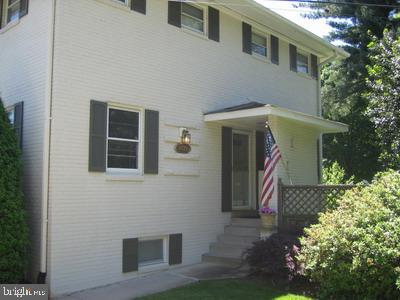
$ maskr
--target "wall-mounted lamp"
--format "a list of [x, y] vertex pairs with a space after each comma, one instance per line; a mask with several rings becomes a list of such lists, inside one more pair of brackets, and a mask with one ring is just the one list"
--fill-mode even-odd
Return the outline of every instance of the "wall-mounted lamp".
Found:
[[191, 135], [187, 128], [181, 128], [179, 129], [180, 137], [180, 141], [175, 147], [176, 152], [185, 154], [190, 152], [191, 150]]

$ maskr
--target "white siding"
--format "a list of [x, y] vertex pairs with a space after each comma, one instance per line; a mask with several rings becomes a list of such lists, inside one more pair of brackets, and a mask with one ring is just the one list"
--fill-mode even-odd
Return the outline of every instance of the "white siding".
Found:
[[22, 155], [24, 176], [23, 181], [23, 188], [28, 215], [31, 244], [31, 256], [28, 276], [30, 280], [35, 280], [39, 270], [40, 256], [40, 247], [42, 180], [43, 144], [44, 122], [45, 117], [44, 112], [46, 97], [47, 74], [49, 58], [48, 54], [50, 35], [51, 4], [49, 0], [30, 0], [29, 13], [13, 27], [0, 33], [0, 94], [6, 107], [21, 101], [24, 101], [23, 130], [23, 148]]
[[[242, 53], [241, 22], [221, 13], [221, 43], [210, 41], [167, 24], [167, 1], [157, 0], [147, 1], [147, 15], [116, 8], [103, 1], [59, 1], [57, 7], [55, 41], [53, 123], [52, 128], [50, 206], [50, 255], [49, 260], [50, 284], [54, 295], [128, 279], [138, 273], [122, 274], [122, 238], [164, 235], [183, 232], [183, 264], [197, 263], [229, 219], [231, 214], [222, 214], [220, 208], [220, 125], [203, 124], [203, 112], [251, 100], [274, 104], [311, 114], [316, 114], [316, 81], [298, 75], [288, 70], [288, 44], [280, 43], [280, 66], [269, 64]], [[106, 174], [88, 173], [89, 99], [139, 106], [160, 111], [160, 175], [145, 175], [143, 181], [109, 181]], [[192, 155], [196, 158], [192, 161], [174, 160], [166, 157], [174, 154], [174, 144], [166, 141], [178, 137], [178, 126], [191, 126], [194, 145]], [[194, 176], [165, 176], [171, 173], [190, 172]]]

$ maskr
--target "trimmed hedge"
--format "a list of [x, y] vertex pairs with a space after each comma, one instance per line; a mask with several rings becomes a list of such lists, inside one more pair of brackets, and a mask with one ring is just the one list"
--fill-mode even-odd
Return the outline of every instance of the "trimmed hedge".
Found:
[[320, 215], [319, 222], [304, 231], [306, 236], [301, 239], [302, 250], [299, 259], [304, 265], [306, 275], [320, 286], [320, 296], [324, 298], [345, 299], [400, 299], [400, 173], [393, 171], [377, 174], [371, 185], [347, 191], [344, 196], [339, 199], [337, 209], [328, 211]]
[[2, 101], [0, 100], [0, 237], [0, 283], [17, 283], [24, 280], [24, 273], [26, 265], [26, 251], [28, 238], [26, 220], [26, 216], [23, 203], [23, 198], [20, 185], [21, 170], [20, 155], [20, 151], [15, 134], [8, 121]]

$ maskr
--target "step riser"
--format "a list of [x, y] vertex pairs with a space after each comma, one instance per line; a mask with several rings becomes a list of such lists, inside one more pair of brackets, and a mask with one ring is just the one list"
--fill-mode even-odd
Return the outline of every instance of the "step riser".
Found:
[[247, 248], [245, 247], [237, 247], [216, 243], [217, 244], [212, 244], [210, 247], [210, 254], [216, 256], [228, 257], [232, 257], [241, 258], [243, 253], [245, 252]]
[[261, 223], [260, 219], [252, 218], [232, 218], [231, 225], [238, 226], [254, 227], [258, 228], [261, 227]]
[[223, 234], [223, 235], [218, 236], [218, 242], [229, 245], [236, 245], [241, 246], [250, 247], [252, 246], [254, 241], [259, 240], [255, 237], [251, 237], [239, 236]]
[[234, 226], [230, 225], [225, 227], [225, 234], [227, 234], [241, 236], [259, 237], [260, 235], [260, 231], [256, 228], [252, 227]]

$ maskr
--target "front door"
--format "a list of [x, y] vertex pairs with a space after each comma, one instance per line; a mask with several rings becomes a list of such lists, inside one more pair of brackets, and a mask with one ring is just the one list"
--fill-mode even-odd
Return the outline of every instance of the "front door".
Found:
[[232, 138], [232, 181], [232, 205], [233, 209], [250, 208], [250, 182], [249, 157], [250, 152], [249, 141], [250, 139], [249, 134], [243, 133], [234, 132]]

